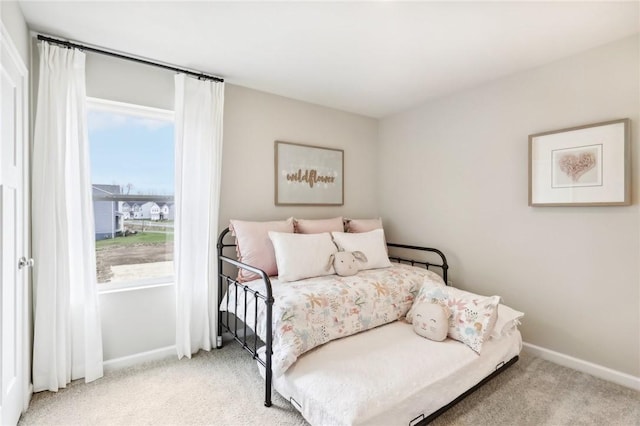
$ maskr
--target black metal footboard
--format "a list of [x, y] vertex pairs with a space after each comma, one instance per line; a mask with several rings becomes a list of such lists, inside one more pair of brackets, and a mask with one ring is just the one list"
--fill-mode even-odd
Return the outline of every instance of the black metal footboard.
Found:
[[[271, 400], [272, 378], [272, 330], [273, 320], [272, 316], [274, 300], [272, 293], [271, 281], [264, 271], [225, 255], [225, 249], [236, 248], [236, 243], [225, 243], [224, 239], [230, 232], [227, 227], [220, 234], [217, 241], [218, 259], [218, 325], [216, 347], [222, 348], [222, 333], [227, 332], [265, 368], [265, 406], [269, 407], [273, 404]], [[426, 268], [435, 267], [442, 269], [443, 282], [447, 283], [448, 264], [445, 256], [440, 250], [416, 246], [388, 243], [387, 247], [405, 250], [412, 250], [435, 253], [440, 259], [441, 263], [431, 263], [427, 261], [410, 259], [390, 255], [389, 259], [395, 262], [421, 266]], [[236, 278], [238, 269], [243, 269], [259, 275], [263, 281], [266, 294], [262, 294], [240, 282]], [[264, 303], [265, 309], [265, 335], [264, 340], [265, 352], [264, 361], [258, 354], [258, 344], [259, 338], [257, 334], [258, 326], [258, 303]], [[253, 298], [253, 314], [254, 320], [252, 325], [238, 319], [239, 314], [243, 320], [247, 318], [248, 301]], [[252, 329], [253, 335], [247, 340], [248, 328]], [[233, 293], [235, 302], [230, 305], [230, 297]], [[222, 304], [226, 300], [224, 310]], [[233, 256], [236, 254], [234, 249]]]
[[[216, 346], [222, 348], [222, 332], [226, 331], [232, 334], [233, 338], [265, 368], [265, 406], [269, 407], [272, 405], [271, 396], [272, 368], [272, 309], [274, 301], [270, 279], [264, 271], [231, 258], [224, 255], [224, 249], [237, 246], [234, 244], [225, 244], [223, 240], [229, 232], [228, 228], [220, 233], [217, 244], [218, 254], [218, 326]], [[260, 293], [239, 282], [227, 272], [229, 265], [239, 269], [243, 269], [259, 275], [265, 284], [265, 294]], [[259, 336], [257, 335], [258, 303], [264, 303], [266, 308], [265, 327], [265, 357], [263, 361], [257, 353]], [[248, 325], [243, 320], [241, 328], [242, 334], [238, 328], [238, 308], [242, 309], [242, 318], [247, 319], [247, 308], [249, 297], [253, 297], [254, 314], [253, 337], [247, 342]], [[225, 294], [230, 295], [233, 290], [235, 303], [229, 307], [230, 296], [226, 298], [226, 308], [224, 312], [221, 305]], [[242, 294], [243, 306], [238, 306], [238, 293]], [[233, 313], [233, 318], [229, 317]]]

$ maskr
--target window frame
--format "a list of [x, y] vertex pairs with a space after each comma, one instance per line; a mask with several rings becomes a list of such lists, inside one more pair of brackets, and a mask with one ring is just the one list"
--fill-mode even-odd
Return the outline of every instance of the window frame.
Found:
[[[129, 115], [156, 120], [169, 121], [174, 125], [174, 133], [175, 131], [175, 111], [122, 102], [86, 96], [86, 106], [87, 116], [90, 111], [97, 111], [110, 112]], [[174, 275], [152, 278], [147, 278], [138, 280], [101, 283], [96, 283], [97, 289], [99, 294], [134, 290], [142, 288], [148, 288], [174, 285], [175, 279], [175, 273]], [[89, 142], [89, 152], [91, 152], [91, 147]], [[87, 127], [87, 136], [88, 134], [88, 125]]]

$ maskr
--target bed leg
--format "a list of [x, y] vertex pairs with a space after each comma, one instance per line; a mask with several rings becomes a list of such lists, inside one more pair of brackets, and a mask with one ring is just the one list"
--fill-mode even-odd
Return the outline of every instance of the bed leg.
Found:
[[267, 366], [265, 370], [265, 407], [271, 407], [272, 403], [271, 397], [272, 385], [272, 376], [271, 357], [267, 355]]
[[222, 336], [218, 335], [216, 338], [216, 348], [218, 349], [222, 348]]
[[264, 405], [267, 407], [271, 407], [272, 406], [271, 393], [271, 375], [269, 370], [266, 371], [265, 388], [265, 401]]

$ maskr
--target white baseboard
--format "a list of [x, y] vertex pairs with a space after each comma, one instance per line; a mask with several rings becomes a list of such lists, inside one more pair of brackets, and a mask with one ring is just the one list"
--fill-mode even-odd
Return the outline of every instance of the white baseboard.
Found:
[[525, 351], [538, 357], [569, 368], [624, 386], [635, 390], [640, 391], [640, 377], [638, 377], [615, 370], [596, 364], [531, 344], [524, 342], [523, 347]]
[[172, 356], [177, 357], [176, 347], [173, 345], [166, 347], [144, 352], [109, 360], [103, 362], [103, 367], [105, 372], [113, 371], [145, 362], [159, 360], [168, 358]]

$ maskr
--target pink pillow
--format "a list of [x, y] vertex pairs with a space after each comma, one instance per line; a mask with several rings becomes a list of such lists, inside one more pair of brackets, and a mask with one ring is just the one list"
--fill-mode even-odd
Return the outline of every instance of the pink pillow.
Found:
[[352, 219], [348, 221], [347, 228], [347, 232], [354, 233], [359, 233], [368, 232], [377, 229], [383, 229], [381, 217], [376, 219]]
[[294, 219], [295, 232], [302, 234], [312, 234], [329, 232], [343, 232], [344, 228], [343, 217], [335, 217], [337, 218], [316, 220], [306, 219]]
[[[269, 231], [288, 233], [294, 233], [293, 218], [282, 221], [258, 222], [231, 220], [229, 227], [232, 233], [236, 238], [236, 246], [238, 261], [263, 270], [269, 276], [274, 276], [278, 274], [274, 248], [269, 236]], [[259, 278], [258, 275], [243, 269], [239, 269], [237, 280], [241, 282], [249, 281]]]

